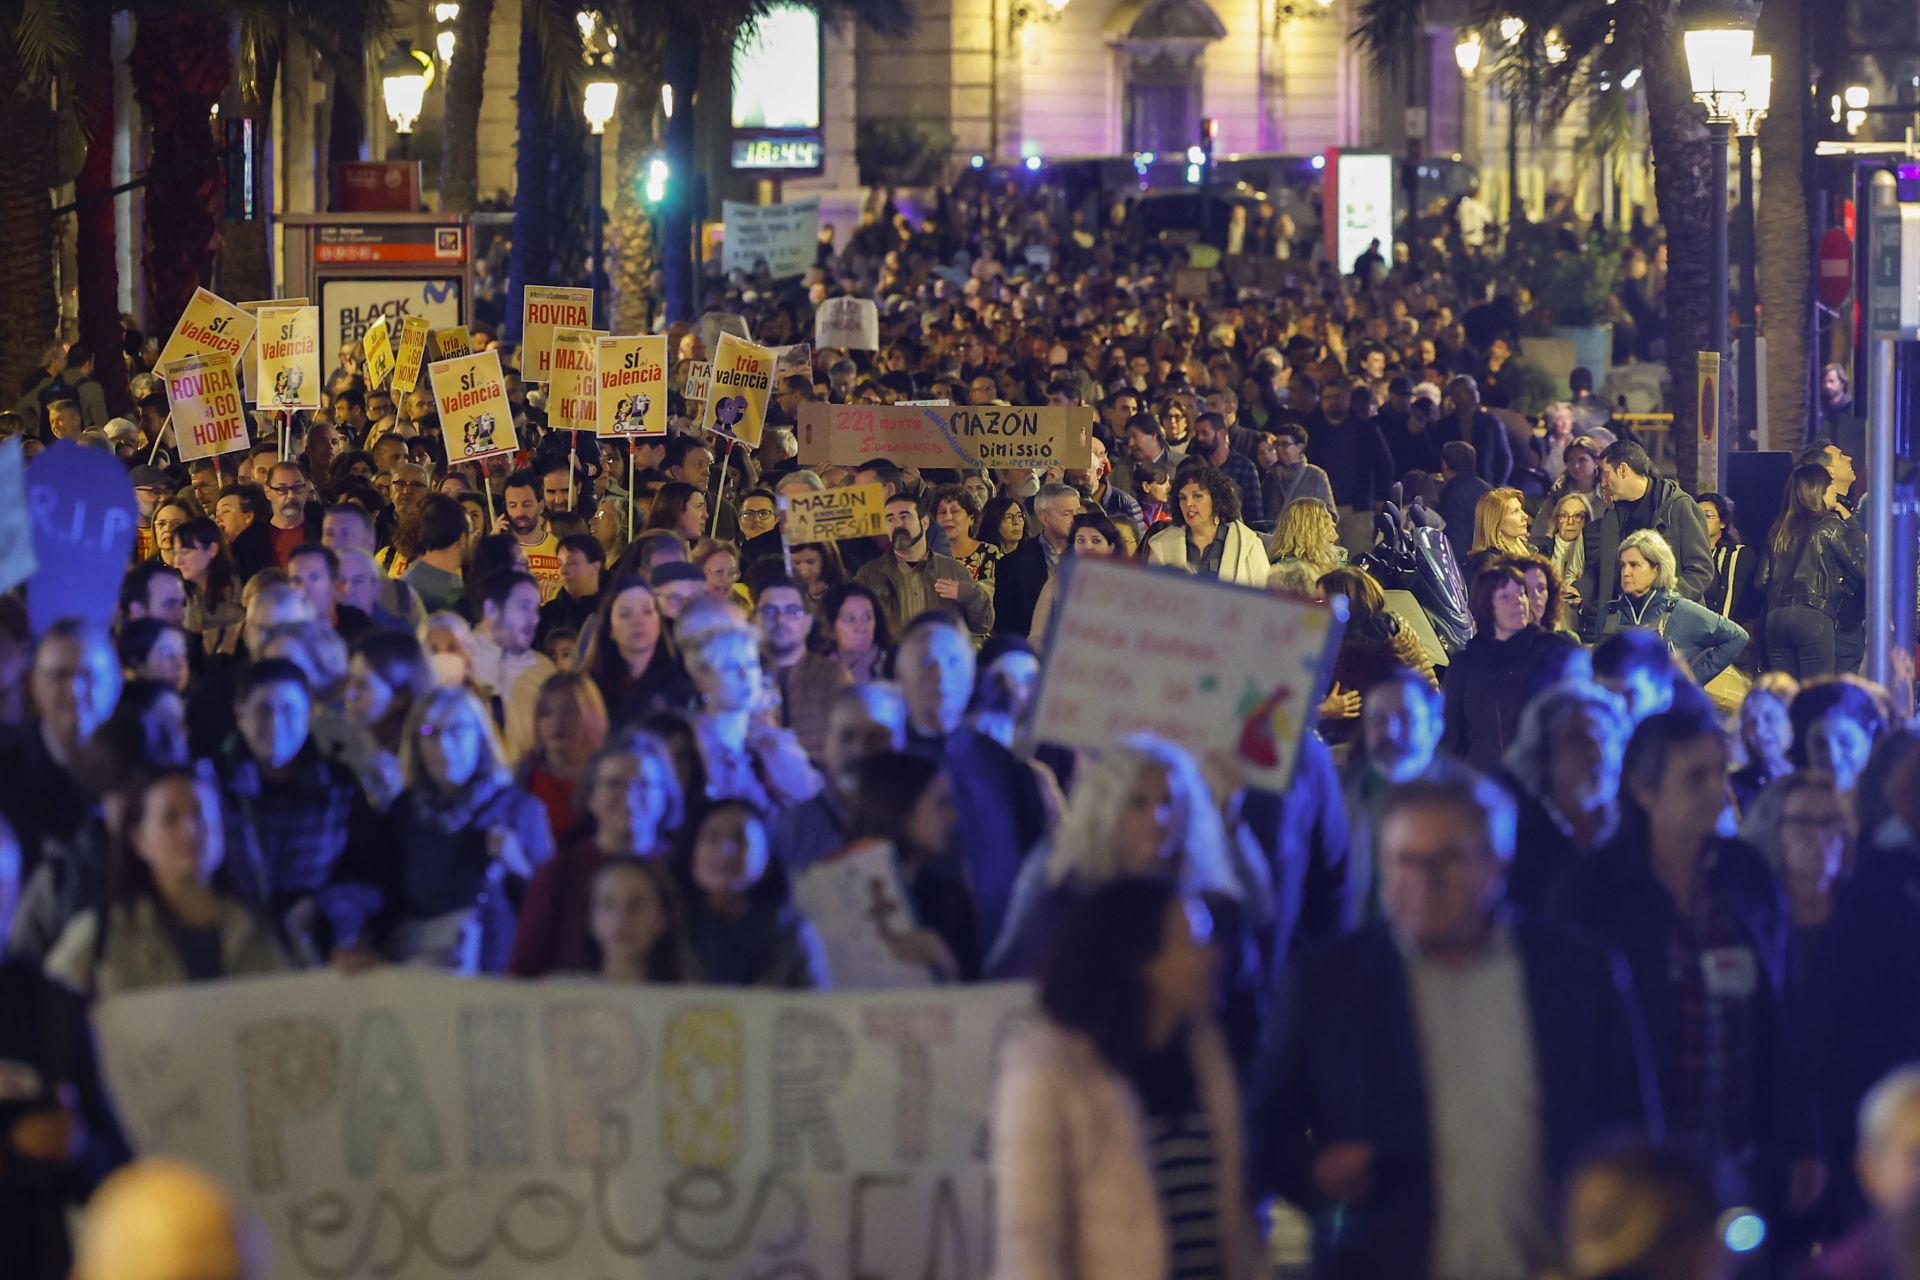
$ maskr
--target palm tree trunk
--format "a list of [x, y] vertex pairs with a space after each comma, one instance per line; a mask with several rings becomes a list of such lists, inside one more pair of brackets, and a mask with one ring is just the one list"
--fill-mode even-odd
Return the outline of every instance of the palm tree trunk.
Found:
[[115, 137], [115, 94], [111, 23], [103, 20], [84, 24], [82, 34], [85, 45], [76, 70], [79, 107], [87, 140], [86, 159], [74, 185], [77, 206], [78, 314], [80, 339], [95, 352], [94, 377], [103, 390], [110, 414], [124, 414], [131, 406], [126, 365], [122, 358], [115, 202], [107, 193], [114, 186], [112, 161]]
[[1714, 192], [1712, 163], [1702, 109], [1692, 100], [1687, 69], [1681, 56], [1681, 41], [1671, 13], [1650, 15], [1649, 56], [1645, 72], [1651, 147], [1655, 162], [1655, 192], [1667, 238], [1668, 270], [1665, 299], [1674, 455], [1681, 485], [1695, 491], [1701, 477], [1695, 394], [1698, 352], [1707, 344], [1712, 304], [1712, 219], [1718, 215], [1715, 202], [1725, 200], [1725, 192]]
[[516, 171], [513, 228], [508, 268], [508, 295], [504, 329], [509, 346], [521, 342], [522, 292], [527, 284], [550, 283], [554, 243], [548, 186], [551, 173], [552, 150], [542, 76], [542, 47], [530, 20], [523, 18], [518, 55]]
[[9, 139], [9, 161], [0, 168], [0, 264], [0, 342], [0, 390], [9, 402], [56, 334], [58, 319], [53, 271], [54, 222], [48, 189], [53, 175], [53, 123], [47, 93], [24, 78], [10, 33], [0, 34], [0, 136]]
[[641, 197], [646, 163], [654, 148], [652, 117], [659, 98], [659, 86], [651, 81], [623, 86], [621, 94], [615, 193], [609, 228], [611, 303], [609, 313], [615, 334], [637, 334], [650, 331], [659, 287], [656, 276], [659, 266], [652, 214]]
[[274, 297], [267, 201], [275, 187], [267, 167], [273, 155], [267, 143], [272, 131], [272, 104], [285, 43], [277, 37], [254, 49], [239, 78], [239, 110], [241, 118], [253, 120], [254, 133], [252, 164], [258, 201], [251, 220], [229, 220], [224, 224], [221, 269], [222, 291], [235, 299], [260, 299]]
[[169, 334], [197, 287], [210, 281], [220, 242], [220, 164], [210, 124], [210, 113], [232, 75], [227, 21], [185, 8], [152, 8], [141, 13], [129, 65], [137, 98], [149, 120], [151, 147], [146, 203], [146, 276], [150, 329], [159, 335]]
[[1758, 36], [1774, 60], [1774, 84], [1783, 87], [1759, 134], [1763, 188], [1757, 210], [1756, 234], [1763, 333], [1767, 342], [1767, 437], [1761, 448], [1796, 449], [1804, 436], [1813, 349], [1807, 340], [1807, 321], [1811, 308], [1809, 257], [1811, 246], [1804, 149], [1812, 98], [1792, 88], [1808, 83], [1807, 51], [1800, 38], [1803, 18], [1802, 0], [1768, 0], [1762, 10]]
[[456, 23], [455, 54], [447, 70], [441, 189], [441, 207], [444, 212], [470, 213], [478, 201], [478, 123], [483, 97], [493, 0], [465, 0]]

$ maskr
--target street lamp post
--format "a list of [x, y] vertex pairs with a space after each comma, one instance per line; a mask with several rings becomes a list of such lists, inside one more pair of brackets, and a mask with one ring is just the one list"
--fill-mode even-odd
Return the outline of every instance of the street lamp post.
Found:
[[602, 168], [604, 131], [614, 114], [618, 97], [618, 84], [599, 69], [583, 89], [583, 110], [594, 144], [591, 180], [591, 212], [590, 217], [592, 252], [589, 283], [593, 290], [596, 324], [604, 319], [600, 293], [604, 247], [602, 200]]
[[1738, 375], [1739, 401], [1738, 423], [1743, 435], [1750, 435], [1751, 447], [1760, 448], [1758, 390], [1758, 322], [1756, 213], [1753, 153], [1758, 130], [1767, 113], [1770, 104], [1771, 56], [1755, 54], [1751, 60], [1748, 84], [1736, 117], [1740, 163], [1741, 225], [1744, 241], [1741, 268], [1741, 311], [1742, 335]]
[[410, 157], [410, 136], [423, 108], [425, 94], [431, 80], [433, 65], [431, 59], [413, 49], [411, 39], [401, 39], [379, 65], [384, 107], [401, 141], [402, 158]]
[[[1724, 363], [1728, 355], [1730, 278], [1727, 199], [1728, 153], [1736, 112], [1742, 105], [1752, 69], [1752, 15], [1736, 8], [1702, 16], [1698, 25], [1687, 28], [1684, 39], [1693, 96], [1707, 108], [1712, 167], [1712, 270], [1708, 346]], [[1723, 483], [1729, 438], [1719, 408], [1725, 401], [1719, 378], [1714, 384], [1715, 446], [1712, 480], [1715, 487]]]

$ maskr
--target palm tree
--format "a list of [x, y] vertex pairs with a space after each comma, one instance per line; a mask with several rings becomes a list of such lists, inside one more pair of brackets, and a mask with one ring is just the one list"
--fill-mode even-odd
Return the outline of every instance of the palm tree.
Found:
[[478, 132], [494, 0], [463, 0], [455, 26], [455, 55], [447, 70], [443, 123], [443, 150], [440, 207], [450, 213], [470, 213], [478, 202]]
[[54, 221], [48, 191], [54, 174], [53, 86], [81, 54], [77, 15], [56, 3], [14, 11], [13, 20], [0, 29], [0, 136], [9, 139], [9, 160], [0, 170], [0, 296], [7, 300], [0, 308], [0, 391], [9, 402], [56, 334], [58, 315], [53, 269]]
[[1811, 105], [1808, 96], [1785, 88], [1809, 83], [1808, 51], [1802, 41], [1803, 0], [1766, 0], [1756, 38], [1772, 56], [1774, 92], [1770, 111], [1758, 137], [1766, 192], [1755, 208], [1762, 327], [1768, 344], [1767, 415], [1769, 438], [1758, 443], [1761, 448], [1798, 448], [1807, 422], [1809, 390], [1818, 355], [1808, 340], [1811, 293], [1809, 258], [1811, 231], [1808, 219], [1808, 164], [1813, 151], [1806, 134]]
[[209, 116], [233, 76], [229, 21], [221, 15], [179, 6], [158, 5], [139, 14], [134, 43], [128, 62], [136, 97], [150, 125], [150, 155], [145, 204], [145, 278], [150, 326], [159, 334], [169, 333], [198, 287], [211, 280], [221, 238], [221, 168]]
[[618, 104], [619, 125], [615, 191], [608, 228], [610, 301], [609, 316], [615, 334], [637, 334], [651, 331], [658, 285], [659, 255], [653, 213], [642, 197], [646, 165], [658, 141], [655, 131], [655, 117], [660, 99], [659, 82], [634, 76], [624, 79]]
[[[1706, 346], [1711, 306], [1711, 225], [1723, 193], [1715, 191], [1704, 110], [1694, 102], [1683, 54], [1680, 15], [1674, 0], [1470, 0], [1464, 25], [1495, 31], [1503, 17], [1524, 20], [1529, 43], [1555, 29], [1568, 55], [1556, 62], [1541, 58], [1533, 62], [1528, 82], [1538, 87], [1541, 122], [1552, 125], [1576, 97], [1604, 80], [1618, 85], [1629, 72], [1640, 70], [1646, 94], [1656, 193], [1668, 246], [1667, 329], [1675, 453], [1682, 484], [1693, 486], [1700, 475], [1693, 385], [1696, 378], [1695, 353]], [[1426, 0], [1359, 0], [1355, 38], [1378, 65], [1394, 65], [1425, 28]]]
[[[696, 172], [693, 102], [703, 83], [725, 84], [731, 67], [709, 65], [719, 51], [730, 50], [737, 35], [768, 12], [773, 0], [624, 0], [633, 11], [620, 29], [633, 32], [628, 45], [649, 78], [670, 88], [678, 108], [666, 122], [664, 144], [670, 179], [661, 211], [660, 234], [668, 320], [695, 319], [697, 300], [694, 236], [699, 217], [693, 176]], [[913, 21], [906, 0], [809, 0], [828, 22], [855, 21], [881, 34], [903, 34]]]

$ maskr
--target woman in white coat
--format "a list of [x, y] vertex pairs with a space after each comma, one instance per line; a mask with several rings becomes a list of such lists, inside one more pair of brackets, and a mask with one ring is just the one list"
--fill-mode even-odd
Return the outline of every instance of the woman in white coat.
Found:
[[1258, 534], [1240, 520], [1240, 498], [1237, 484], [1209, 463], [1191, 458], [1182, 464], [1175, 478], [1172, 524], [1151, 536], [1147, 545], [1147, 558], [1150, 564], [1173, 566], [1193, 574], [1240, 585], [1265, 588], [1271, 566]]
[[1089, 894], [1069, 918], [1041, 978], [1039, 1001], [1044, 1017], [1010, 1046], [996, 1092], [991, 1140], [996, 1206], [995, 1280], [1160, 1280], [1197, 1274], [1248, 1280], [1265, 1272], [1244, 1184], [1241, 1105], [1228, 1053], [1210, 1018], [1212, 975], [1206, 939], [1211, 928], [1204, 908], [1166, 878], [1113, 880]]

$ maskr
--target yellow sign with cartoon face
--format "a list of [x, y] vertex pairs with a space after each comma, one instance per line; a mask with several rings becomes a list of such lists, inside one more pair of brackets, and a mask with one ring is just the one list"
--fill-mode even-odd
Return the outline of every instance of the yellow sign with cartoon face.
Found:
[[362, 338], [368, 389], [379, 388], [394, 371], [395, 358], [388, 318], [381, 314], [365, 329]]
[[313, 306], [261, 307], [256, 344], [258, 379], [253, 389], [256, 404], [262, 408], [283, 411], [319, 408], [322, 377], [320, 362], [320, 321], [318, 308]]
[[602, 437], [664, 437], [667, 430], [666, 340], [664, 335], [606, 337], [598, 341], [597, 433]]
[[513, 452], [519, 447], [498, 353], [491, 351], [430, 364], [428, 368], [449, 462], [455, 464]]
[[704, 405], [700, 427], [733, 439], [750, 448], [758, 448], [763, 433], [776, 356], [772, 349], [740, 339], [729, 332], [719, 335], [712, 362], [709, 396]]

